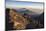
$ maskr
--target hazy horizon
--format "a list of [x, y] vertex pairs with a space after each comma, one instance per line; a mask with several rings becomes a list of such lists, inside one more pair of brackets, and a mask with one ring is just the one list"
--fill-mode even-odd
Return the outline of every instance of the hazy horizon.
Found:
[[15, 8], [13, 9], [18, 8], [25, 8], [35, 12], [39, 14], [43, 12], [43, 3], [41, 2], [42, 3], [34, 2], [30, 2], [18, 1], [14, 1], [6, 0], [6, 8]]
[[6, 9], [7, 7], [16, 8], [36, 8], [43, 9], [43, 3], [41, 2], [42, 3], [34, 2], [30, 2], [18, 1], [14, 1], [6, 0]]

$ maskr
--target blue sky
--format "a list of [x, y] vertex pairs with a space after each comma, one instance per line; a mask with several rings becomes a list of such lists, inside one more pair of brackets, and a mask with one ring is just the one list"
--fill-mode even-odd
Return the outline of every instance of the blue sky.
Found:
[[16, 1], [6, 0], [6, 7], [14, 7], [12, 8], [16, 7], [14, 8], [19, 7], [26, 7], [30, 6], [36, 8], [43, 8], [43, 3], [39, 3], [33, 2], [26, 2]]

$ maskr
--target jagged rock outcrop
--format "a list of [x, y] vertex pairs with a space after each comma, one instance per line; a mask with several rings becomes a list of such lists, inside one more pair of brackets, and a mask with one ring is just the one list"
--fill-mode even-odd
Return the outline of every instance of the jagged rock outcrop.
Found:
[[16, 10], [11, 9], [9, 13], [11, 21], [8, 22], [11, 23], [13, 22], [14, 24], [13, 25], [13, 29], [16, 29], [14, 28], [19, 29], [25, 29], [26, 27], [25, 26], [29, 23], [26, 18], [25, 18], [20, 14], [15, 11]]

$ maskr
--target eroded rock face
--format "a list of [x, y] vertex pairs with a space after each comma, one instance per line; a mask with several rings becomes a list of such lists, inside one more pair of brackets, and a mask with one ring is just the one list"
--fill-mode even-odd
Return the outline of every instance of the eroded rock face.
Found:
[[19, 29], [25, 29], [27, 24], [29, 23], [26, 18], [23, 17], [23, 16], [12, 9], [11, 9], [9, 14], [10, 16], [10, 20], [12, 20], [8, 22], [11, 23], [13, 22], [14, 24], [13, 25], [13, 29], [16, 29], [14, 28]]

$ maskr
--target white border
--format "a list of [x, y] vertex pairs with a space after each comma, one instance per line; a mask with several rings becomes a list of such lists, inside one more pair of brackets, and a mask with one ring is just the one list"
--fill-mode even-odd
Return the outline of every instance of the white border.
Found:
[[[4, 3], [5, 3], [5, 0], [0, 0], [0, 31], [5, 31], [5, 4]], [[44, 29], [31, 29], [31, 30], [21, 30], [21, 31], [46, 31], [46, 27]], [[45, 26], [46, 26], [46, 9], [45, 10], [44, 12], [45, 12], [44, 18], [45, 18], [44, 20], [45, 20]], [[35, 0], [33, 2], [44, 2], [40, 0]], [[46, 3], [46, 1], [44, 1]], [[46, 4], [45, 4], [46, 5]], [[45, 8], [46, 8], [46, 7]]]
[[4, 4], [4, 0], [0, 0], [0, 31], [5, 31], [5, 11], [4, 6], [5, 8]]

